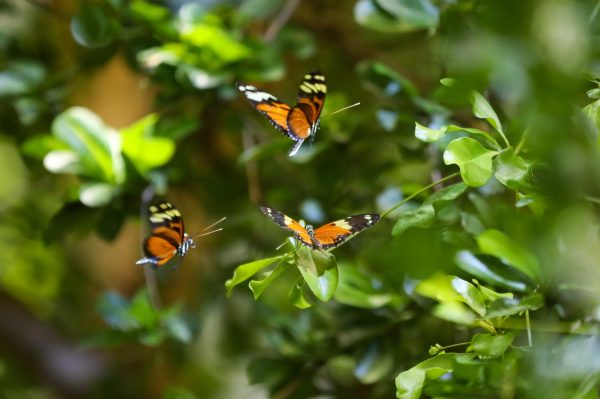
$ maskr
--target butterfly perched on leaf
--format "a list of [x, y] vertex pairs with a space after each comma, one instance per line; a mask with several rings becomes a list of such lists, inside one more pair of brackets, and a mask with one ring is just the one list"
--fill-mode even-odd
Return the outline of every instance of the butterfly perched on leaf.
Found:
[[237, 84], [239, 90], [258, 111], [267, 117], [271, 124], [295, 142], [288, 155], [294, 157], [305, 139], [313, 140], [319, 125], [319, 119], [324, 103], [327, 89], [324, 75], [316, 70], [305, 75], [299, 87], [297, 104], [292, 107], [281, 101], [271, 94], [260, 90], [251, 85]]
[[325, 250], [339, 246], [346, 242], [349, 238], [374, 225], [380, 219], [380, 215], [376, 214], [362, 214], [350, 216], [321, 226], [316, 229], [309, 225], [304, 227], [298, 222], [279, 211], [268, 207], [260, 207], [261, 211], [272, 219], [276, 224], [285, 229], [291, 231], [296, 238], [303, 244], [313, 249]]
[[[190, 248], [195, 248], [195, 242], [185, 231], [183, 219], [178, 209], [170, 202], [164, 201], [149, 206], [149, 221], [151, 225], [151, 235], [145, 239], [143, 246], [145, 257], [137, 261], [136, 264], [141, 265], [149, 263], [154, 267], [159, 267], [164, 265], [176, 256], [183, 257], [188, 252]], [[209, 232], [198, 235], [198, 236], [210, 234], [222, 229], [218, 229]], [[224, 220], [224, 218], [209, 226], [207, 229]]]

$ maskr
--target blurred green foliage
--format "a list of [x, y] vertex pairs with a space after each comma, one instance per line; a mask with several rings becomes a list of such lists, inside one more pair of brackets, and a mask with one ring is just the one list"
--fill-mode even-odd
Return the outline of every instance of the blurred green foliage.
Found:
[[[600, 201], [600, 3], [596, 1], [356, 0], [309, 2], [290, 0], [202, 1], [164, 0], [48, 2], [0, 0], [0, 85], [0, 231], [0, 306], [21, 303], [42, 332], [46, 327], [83, 352], [103, 354], [102, 373], [72, 386], [45, 372], [44, 364], [69, 370], [46, 358], [41, 331], [36, 346], [27, 345], [27, 323], [20, 334], [5, 326], [18, 325], [18, 312], [7, 312], [1, 328], [0, 387], [6, 397], [292, 398], [597, 398], [600, 385], [600, 254], [598, 205]], [[187, 255], [178, 269], [143, 270], [133, 263], [139, 249], [130, 252], [115, 244], [129, 234], [128, 223], [144, 216], [149, 194], [167, 195], [179, 204], [191, 236], [204, 224], [197, 215], [214, 220], [227, 214], [224, 230]], [[314, 143], [288, 159], [289, 142], [239, 97], [234, 82], [256, 83], [291, 104], [304, 72], [322, 69], [329, 87], [320, 129]], [[298, 244], [279, 229], [259, 211], [259, 205], [269, 205], [313, 225], [359, 213], [380, 212], [379, 223], [328, 255]], [[143, 115], [129, 113], [131, 123], [111, 127], [110, 115], [80, 105], [98, 94], [83, 85], [117, 60], [123, 61], [138, 84], [150, 88], [151, 106]], [[98, 274], [114, 272], [115, 265], [141, 276], [119, 293], [100, 284]], [[133, 95], [104, 77], [115, 102]], [[109, 250], [88, 245], [92, 233], [112, 244]], [[326, 115], [359, 100], [361, 105], [331, 117]]]

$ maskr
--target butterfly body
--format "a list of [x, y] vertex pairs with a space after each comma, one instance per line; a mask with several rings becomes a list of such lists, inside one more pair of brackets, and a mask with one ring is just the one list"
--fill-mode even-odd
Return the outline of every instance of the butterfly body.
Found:
[[285, 229], [292, 232], [295, 237], [303, 244], [315, 250], [324, 250], [337, 247], [341, 245], [353, 236], [375, 224], [380, 219], [380, 215], [376, 214], [363, 214], [350, 216], [346, 218], [331, 222], [317, 228], [310, 225], [304, 227], [298, 222], [279, 211], [268, 207], [261, 207], [261, 211], [272, 219], [276, 224]]
[[180, 212], [169, 202], [161, 202], [149, 206], [149, 219], [151, 226], [151, 235], [144, 241], [143, 250], [146, 256], [135, 263], [140, 265], [148, 263], [155, 267], [159, 267], [164, 265], [177, 255], [183, 257], [190, 249], [195, 247], [195, 242], [184, 230], [184, 224]]
[[294, 156], [304, 141], [309, 138], [312, 142], [319, 127], [319, 119], [324, 103], [327, 89], [324, 76], [320, 72], [314, 71], [304, 76], [299, 88], [297, 104], [292, 107], [282, 102], [271, 94], [260, 90], [253, 85], [238, 84], [238, 88], [252, 105], [270, 121], [273, 126], [295, 142], [289, 153], [290, 156]]

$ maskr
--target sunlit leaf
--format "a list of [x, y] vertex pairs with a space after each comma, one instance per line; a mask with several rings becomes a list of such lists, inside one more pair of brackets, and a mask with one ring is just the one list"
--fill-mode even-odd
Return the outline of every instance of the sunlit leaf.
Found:
[[338, 283], [339, 276], [337, 264], [335, 258], [332, 254], [324, 254], [319, 251], [313, 250], [303, 245], [296, 252], [296, 264], [306, 283], [315, 296], [320, 300], [325, 302], [330, 300], [335, 293]]
[[81, 185], [79, 196], [81, 202], [85, 205], [91, 207], [98, 207], [103, 206], [109, 203], [117, 192], [118, 188], [112, 184], [104, 183], [86, 183]]
[[488, 307], [488, 317], [503, 317], [516, 315], [528, 310], [534, 310], [538, 309], [544, 305], [544, 297], [539, 293], [533, 293], [523, 297], [516, 297], [508, 298], [510, 297], [499, 298], [492, 302]]
[[291, 267], [291, 264], [286, 262], [281, 262], [272, 270], [265, 273], [265, 275], [259, 280], [251, 280], [249, 283], [249, 287], [253, 294], [255, 301], [261, 296], [263, 292], [274, 280]]
[[274, 257], [267, 258], [251, 262], [238, 266], [234, 271], [232, 278], [227, 280], [225, 283], [225, 287], [227, 291], [227, 295], [230, 296], [234, 287], [250, 278], [258, 272], [264, 268], [278, 261], [283, 261], [288, 255], [282, 255]]
[[503, 132], [502, 126], [500, 121], [496, 113], [487, 100], [487, 99], [477, 92], [473, 92], [473, 111], [474, 115], [480, 118], [485, 119], [499, 132]]
[[121, 130], [122, 146], [123, 152], [142, 175], [152, 169], [163, 165], [169, 161], [175, 152], [175, 146], [172, 140], [166, 138], [154, 136], [154, 128], [158, 118], [156, 114], [152, 114], [145, 117], [128, 127]]
[[355, 4], [354, 11], [354, 18], [359, 24], [371, 29], [383, 32], [408, 32], [428, 28], [436, 27], [438, 23], [439, 13], [437, 8], [427, 0], [410, 0], [401, 2], [392, 0], [360, 0]]
[[468, 282], [464, 280], [457, 277], [453, 277], [451, 281], [452, 286], [456, 292], [462, 299], [466, 304], [478, 314], [483, 317], [486, 313], [486, 309], [483, 297], [480, 292], [475, 286]]
[[495, 175], [496, 179], [506, 186], [511, 188], [514, 187], [514, 183], [519, 183], [523, 184], [527, 182], [531, 165], [532, 164], [516, 154], [511, 150], [507, 150], [499, 154], [495, 159], [496, 167]]
[[478, 278], [489, 283], [503, 288], [520, 292], [524, 292], [528, 290], [528, 286], [525, 282], [510, 278], [498, 270], [485, 263], [476, 256], [470, 251], [463, 250], [456, 253], [455, 261], [460, 268]]
[[499, 334], [492, 334], [480, 333], [473, 336], [470, 344], [467, 350], [475, 352], [480, 358], [496, 358], [503, 355], [513, 342], [514, 337], [511, 333]]
[[456, 359], [471, 359], [475, 356], [472, 354], [448, 353], [444, 353], [424, 361], [410, 369], [401, 373], [395, 378], [396, 392], [397, 399], [420, 399], [426, 380], [433, 380], [437, 379], [443, 375], [452, 371], [454, 367]]
[[312, 305], [305, 297], [304, 293], [305, 281], [299, 281], [292, 286], [288, 294], [288, 299], [292, 305], [300, 309], [306, 309], [312, 306]]
[[475, 140], [467, 137], [463, 137], [452, 141], [447, 147], [446, 151], [444, 151], [443, 157], [445, 165], [456, 164], [460, 167], [461, 176], [467, 185], [475, 187], [485, 184], [492, 174], [492, 158], [496, 155], [496, 151], [492, 151], [485, 148]]
[[462, 182], [458, 182], [460, 183], [453, 184], [443, 188], [435, 192], [425, 199], [424, 204], [434, 204], [441, 201], [451, 201], [459, 197], [466, 190], [468, 186]]

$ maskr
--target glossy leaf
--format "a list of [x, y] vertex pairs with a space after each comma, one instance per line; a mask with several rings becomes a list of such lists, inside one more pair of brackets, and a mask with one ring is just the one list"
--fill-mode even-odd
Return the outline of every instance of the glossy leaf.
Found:
[[426, 380], [434, 380], [448, 373], [453, 371], [456, 359], [472, 359], [474, 355], [470, 354], [448, 353], [444, 353], [424, 361], [410, 369], [401, 373], [395, 378], [396, 392], [397, 399], [419, 399], [421, 397]]
[[486, 282], [503, 288], [520, 292], [524, 292], [528, 290], [528, 286], [525, 282], [509, 278], [505, 273], [501, 274], [498, 270], [489, 266], [471, 252], [466, 250], [458, 251], [455, 257], [455, 261], [461, 269]]
[[466, 184], [470, 186], [477, 187], [485, 184], [492, 174], [492, 159], [497, 153], [485, 148], [475, 140], [467, 137], [463, 137], [452, 141], [444, 152], [443, 156], [445, 165], [456, 164], [460, 167], [461, 176]]
[[451, 281], [452, 286], [457, 294], [458, 294], [464, 303], [465, 303], [478, 314], [482, 317], [486, 315], [486, 307], [484, 303], [484, 299], [479, 290], [475, 286], [468, 282], [464, 280], [457, 277], [453, 277]]
[[477, 242], [482, 252], [497, 257], [507, 264], [519, 270], [538, 283], [541, 273], [539, 262], [535, 256], [524, 247], [514, 241], [507, 235], [497, 230], [489, 229], [477, 237]]
[[86, 47], [95, 48], [104, 46], [110, 43], [115, 38], [115, 27], [113, 22], [100, 6], [87, 5], [86, 3], [72, 19], [70, 28], [74, 39], [79, 44]]
[[227, 291], [227, 295], [230, 296], [234, 287], [250, 278], [264, 268], [274, 263], [279, 261], [283, 261], [288, 255], [282, 255], [280, 256], [272, 257], [259, 260], [240, 265], [234, 271], [232, 278], [225, 282], [225, 287]]
[[508, 298], [510, 297], [499, 298], [492, 302], [488, 307], [488, 317], [503, 317], [521, 314], [522, 312], [530, 310], [532, 311], [538, 309], [544, 305], [544, 297], [539, 293], [533, 293], [523, 297], [516, 297]]
[[513, 188], [515, 183], [526, 184], [529, 176], [531, 164], [519, 156], [514, 154], [513, 150], [508, 150], [499, 154], [495, 159], [496, 167], [495, 175], [496, 179], [509, 188]]
[[356, 21], [360, 24], [371, 29], [386, 32], [408, 32], [423, 29], [437, 27], [439, 16], [439, 10], [428, 0], [410, 0], [406, 1], [388, 0], [374, 0], [372, 1], [360, 0], [355, 4], [354, 13]]
[[503, 132], [502, 126], [498, 117], [496, 113], [485, 97], [483, 97], [479, 92], [473, 92], [473, 112], [476, 116], [480, 118], [485, 119], [498, 131]]
[[447, 131], [447, 127], [445, 126], [435, 129], [430, 128], [422, 125], [415, 121], [415, 137], [420, 140], [424, 142], [429, 143], [434, 142], [441, 138]]
[[468, 186], [462, 182], [458, 182], [460, 183], [453, 184], [443, 188], [433, 193], [425, 199], [424, 204], [434, 204], [438, 202], [445, 201], [451, 201], [457, 198], [465, 192]]
[[312, 305], [305, 297], [304, 293], [305, 281], [299, 281], [292, 286], [288, 294], [288, 299], [292, 305], [300, 309], [306, 309], [311, 307]]
[[249, 287], [253, 294], [255, 301], [261, 296], [263, 292], [274, 280], [291, 267], [291, 264], [286, 262], [281, 262], [272, 270], [265, 273], [263, 277], [259, 280], [251, 280], [249, 283]]
[[413, 210], [402, 213], [392, 229], [392, 235], [396, 236], [402, 233], [406, 230], [412, 227], [419, 227], [426, 228], [431, 226], [435, 219], [435, 211], [433, 205], [426, 204]]
[[296, 251], [296, 264], [306, 283], [315, 296], [320, 300], [325, 302], [330, 300], [335, 293], [338, 284], [339, 274], [337, 264], [333, 255], [329, 253], [325, 254], [317, 250], [313, 250], [303, 245]]
[[502, 356], [510, 346], [514, 340], [514, 336], [510, 333], [500, 334], [492, 334], [480, 333], [473, 336], [470, 344], [467, 350], [475, 352], [480, 358], [496, 358]]

